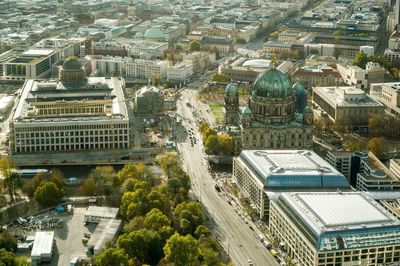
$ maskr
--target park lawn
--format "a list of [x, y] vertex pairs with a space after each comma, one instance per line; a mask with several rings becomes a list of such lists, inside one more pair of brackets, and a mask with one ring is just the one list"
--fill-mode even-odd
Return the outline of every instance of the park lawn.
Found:
[[219, 104], [209, 104], [209, 106], [215, 118], [216, 122], [216, 124], [223, 124], [224, 118], [223, 105]]

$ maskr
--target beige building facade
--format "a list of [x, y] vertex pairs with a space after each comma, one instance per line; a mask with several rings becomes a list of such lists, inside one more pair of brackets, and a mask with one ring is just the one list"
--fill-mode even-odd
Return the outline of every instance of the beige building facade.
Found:
[[283, 244], [287, 254], [292, 261], [294, 265], [309, 266], [350, 265], [364, 265], [368, 266], [389, 265], [395, 265], [400, 259], [400, 221], [367, 195], [359, 192], [300, 192], [296, 193], [282, 193], [277, 200], [271, 202], [269, 230], [275, 240]]
[[23, 86], [22, 93], [10, 123], [10, 149], [15, 153], [33, 153], [79, 151], [114, 149], [126, 149], [130, 147], [129, 134], [129, 119], [123, 91], [124, 81], [119, 78], [85, 78], [84, 71], [79, 62], [73, 58], [64, 62], [60, 75], [60, 80], [27, 80]]

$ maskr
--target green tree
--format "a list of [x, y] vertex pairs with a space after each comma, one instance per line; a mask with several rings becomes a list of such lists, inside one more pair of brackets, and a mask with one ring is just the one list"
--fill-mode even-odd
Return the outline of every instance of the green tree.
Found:
[[180, 234], [185, 235], [191, 234], [193, 230], [192, 231], [192, 226], [189, 220], [185, 218], [180, 218], [178, 226], [179, 230], [178, 230]]
[[146, 197], [146, 199], [148, 202], [148, 208], [151, 209], [155, 208], [160, 210], [161, 212], [166, 213], [167, 213], [170, 207], [169, 200], [166, 194], [162, 193], [160, 190], [154, 189], [150, 191]]
[[374, 136], [378, 136], [381, 135], [382, 130], [381, 123], [381, 118], [374, 116], [372, 117], [370, 117], [368, 121], [368, 129], [370, 134]]
[[117, 174], [115, 177], [114, 182], [115, 185], [121, 185], [126, 179], [131, 178], [138, 180], [142, 180], [151, 181], [152, 179], [152, 174], [151, 170], [147, 168], [144, 164], [126, 164]]
[[113, 248], [113, 247], [107, 249], [96, 257], [96, 265], [101, 266], [107, 266], [111, 265], [120, 266], [128, 266], [128, 256], [123, 248]]
[[19, 266], [30, 266], [31, 264], [32, 263], [28, 262], [28, 258], [24, 256], [20, 256], [16, 257], [16, 265]]
[[127, 179], [122, 183], [121, 188], [121, 192], [123, 193], [127, 192], [131, 192], [134, 191], [135, 184], [138, 182], [136, 179], [132, 178], [129, 178]]
[[156, 265], [162, 257], [162, 249], [163, 245], [162, 240], [160, 236], [157, 232], [143, 228], [139, 230], [133, 231], [128, 234], [124, 234], [119, 237], [117, 241], [117, 246], [125, 250], [129, 257], [133, 257], [144, 263], [148, 263], [152, 265]]
[[198, 259], [199, 253], [198, 255], [197, 241], [190, 235], [182, 236], [176, 233], [170, 237], [164, 247], [165, 260], [172, 262], [177, 266], [193, 266], [198, 265]]
[[144, 223], [145, 228], [156, 231], [163, 227], [164, 226], [170, 226], [171, 222], [166, 215], [165, 215], [158, 209], [154, 208], [146, 214], [144, 220], [143, 225]]
[[218, 154], [220, 151], [219, 139], [217, 135], [209, 135], [205, 142], [205, 150], [207, 154]]
[[230, 135], [226, 134], [219, 134], [218, 137], [218, 148], [223, 155], [232, 155], [234, 151], [234, 143], [233, 139]]
[[201, 237], [207, 237], [211, 236], [211, 233], [207, 227], [203, 225], [199, 225], [196, 229], [194, 234], [197, 239], [199, 239]]
[[3, 266], [17, 266], [16, 261], [16, 257], [14, 253], [10, 252], [3, 248], [1, 249], [0, 250], [0, 265]]
[[195, 51], [199, 51], [201, 50], [201, 46], [200, 42], [196, 41], [191, 41], [189, 45], [189, 51], [193, 52]]
[[58, 169], [52, 169], [50, 172], [49, 181], [53, 182], [54, 183], [60, 188], [62, 188], [64, 185], [64, 181], [65, 177], [63, 173]]
[[211, 77], [211, 81], [216, 82], [224, 83], [229, 81], [228, 77], [226, 77], [224, 73], [214, 73]]
[[80, 186], [80, 189], [82, 193], [86, 196], [92, 196], [96, 195], [96, 181], [93, 177], [89, 177], [85, 179]]
[[47, 181], [48, 175], [45, 173], [37, 173], [32, 179], [26, 183], [24, 185], [22, 189], [23, 191], [28, 197], [33, 198], [33, 196], [36, 190], [42, 183]]
[[362, 52], [358, 52], [356, 55], [355, 59], [353, 60], [352, 64], [360, 67], [361, 68], [365, 69], [367, 63], [370, 61], [368, 55], [366, 53]]
[[138, 216], [145, 214], [148, 210], [149, 204], [147, 197], [150, 192], [151, 188], [148, 182], [144, 181], [140, 181], [135, 184], [134, 191], [124, 193], [122, 197], [121, 204], [121, 211], [122, 215], [129, 219]]
[[380, 158], [384, 156], [387, 151], [387, 148], [380, 138], [375, 137], [368, 142], [368, 150], [372, 152], [376, 157]]
[[16, 189], [20, 187], [21, 187], [21, 183], [19, 175], [14, 171], [14, 164], [8, 157], [4, 156], [0, 158], [0, 172], [4, 178], [3, 183], [4, 188], [7, 191], [11, 201], [12, 203], [14, 200], [14, 196], [16, 193]]
[[279, 37], [279, 32], [277, 31], [273, 32], [268, 36], [273, 39], [278, 39]]
[[4, 230], [0, 235], [0, 249], [5, 249], [8, 251], [12, 252], [16, 252], [17, 248], [17, 243], [16, 239], [12, 236], [8, 230]]
[[174, 216], [175, 222], [178, 226], [182, 225], [186, 226], [186, 222], [183, 222], [183, 224], [181, 220], [185, 219], [189, 221], [191, 226], [190, 228], [194, 231], [198, 226], [204, 223], [204, 218], [202, 206], [200, 203], [196, 202], [183, 202], [179, 204], [178, 204], [174, 210]]
[[217, 132], [212, 128], [208, 128], [203, 132], [202, 136], [203, 140], [203, 142], [206, 142], [210, 135], [217, 135]]
[[399, 69], [395, 67], [394, 67], [390, 69], [390, 73], [393, 77], [394, 79], [399, 80]]
[[198, 242], [199, 249], [198, 247], [200, 260], [202, 263], [202, 265], [223, 265], [219, 255], [221, 251], [221, 247], [218, 242], [214, 239], [210, 237], [205, 236], [201, 236]]
[[199, 126], [199, 130], [201, 134], [202, 132], [202, 134], [209, 128], [210, 128], [208, 124], [204, 122], [201, 122]]
[[63, 190], [57, 187], [55, 183], [51, 182], [46, 182], [38, 187], [35, 192], [34, 195], [34, 199], [42, 205], [45, 206], [52, 206], [60, 202], [64, 194]]
[[163, 152], [165, 153], [161, 153], [156, 156], [156, 162], [160, 165], [162, 169], [164, 174], [168, 177], [175, 177], [176, 173], [181, 169], [181, 161], [179, 156], [177, 152]]

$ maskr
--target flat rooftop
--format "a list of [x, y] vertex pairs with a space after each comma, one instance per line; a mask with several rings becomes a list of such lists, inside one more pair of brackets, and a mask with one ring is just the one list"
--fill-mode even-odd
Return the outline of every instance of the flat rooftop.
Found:
[[241, 152], [239, 157], [253, 172], [264, 185], [265, 188], [281, 188], [285, 187], [290, 188], [349, 188], [346, 178], [332, 166], [313, 151], [305, 150], [246, 150]]
[[[277, 203], [281, 208], [290, 218], [294, 224], [299, 225], [310, 234], [306, 234], [319, 250], [331, 250], [351, 248], [357, 248], [381, 245], [394, 245], [400, 242], [400, 220], [393, 215], [377, 202], [365, 193], [361, 192], [294, 192], [290, 193], [282, 193], [278, 198]], [[367, 233], [370, 237], [365, 237]]]
[[84, 215], [87, 216], [95, 216], [99, 217], [110, 218], [111, 219], [116, 217], [118, 213], [119, 209], [119, 208], [106, 207], [94, 206], [89, 206]]
[[[81, 88], [70, 89], [64, 86], [60, 81], [50, 80], [26, 80], [22, 89], [21, 96], [16, 104], [16, 109], [12, 118], [16, 124], [23, 122], [35, 123], [39, 121], [46, 122], [67, 122], [74, 119], [78, 119], [86, 121], [91, 120], [99, 120], [104, 119], [106, 120], [118, 118], [124, 119], [128, 119], [128, 113], [123, 90], [123, 82], [119, 78], [89, 77], [87, 80], [87, 84]], [[37, 95], [33, 95], [38, 91], [38, 87], [46, 87], [50, 90], [41, 92], [42, 95], [53, 101], [60, 100], [72, 101], [77, 100], [85, 100], [98, 99], [98, 97], [102, 97], [105, 99], [111, 97], [112, 99], [112, 116], [100, 115], [69, 115], [64, 117], [62, 116], [32, 117], [27, 115], [28, 108], [31, 106], [30, 102], [39, 100], [41, 98]], [[110, 90], [109, 95], [105, 94], [105, 90]], [[58, 97], [61, 99], [56, 99]]]
[[35, 56], [47, 56], [54, 52], [54, 50], [52, 49], [31, 49], [22, 53], [22, 55]]
[[97, 252], [101, 251], [106, 247], [106, 243], [114, 240], [120, 229], [122, 220], [108, 219], [102, 219], [91, 236], [89, 241], [86, 246], [93, 247], [94, 247], [94, 251]]
[[340, 94], [340, 90], [345, 91], [345, 94], [348, 95], [352, 94], [355, 95], [360, 95], [361, 90], [354, 88], [346, 86], [341, 87], [335, 86], [330, 87], [315, 87], [312, 92], [316, 94], [322, 98], [328, 103], [336, 108], [339, 107], [380, 107], [384, 108], [383, 104], [372, 98], [369, 95], [365, 94], [362, 99], [352, 101], [344, 100]]
[[42, 232], [36, 232], [35, 237], [34, 243], [32, 248], [31, 255], [33, 257], [39, 257], [43, 255], [50, 255], [52, 254], [52, 250], [54, 238], [54, 232], [52, 231], [44, 231]]
[[280, 194], [289, 205], [290, 209], [295, 212], [312, 227], [316, 232], [320, 234], [329, 230], [358, 229], [380, 227], [387, 225], [400, 225], [400, 220], [398, 220], [374, 200], [366, 194], [361, 192], [294, 192]]

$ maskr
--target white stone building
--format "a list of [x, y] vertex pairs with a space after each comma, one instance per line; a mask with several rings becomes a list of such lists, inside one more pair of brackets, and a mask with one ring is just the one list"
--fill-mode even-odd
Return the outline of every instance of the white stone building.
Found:
[[124, 81], [120, 78], [86, 78], [84, 71], [78, 60], [71, 59], [64, 62], [60, 75], [60, 80], [27, 80], [24, 85], [10, 124], [10, 150], [15, 153], [32, 153], [55, 152], [84, 151], [116, 149], [129, 149], [129, 119], [123, 91]]
[[293, 260], [294, 265], [309, 266], [350, 265], [365, 265], [370, 266], [385, 265], [396, 265], [400, 259], [400, 221], [370, 197], [360, 192], [299, 192], [295, 193], [282, 193], [277, 200], [271, 202], [269, 231], [274, 239], [283, 246], [289, 258]]
[[302, 150], [246, 150], [233, 160], [233, 179], [239, 187], [243, 196], [248, 198], [255, 208], [258, 214], [261, 219], [266, 219], [269, 214], [269, 204], [271, 197], [270, 192], [278, 193], [284, 191], [335, 191], [339, 189], [348, 191], [350, 187], [344, 176], [328, 163], [312, 151]]

